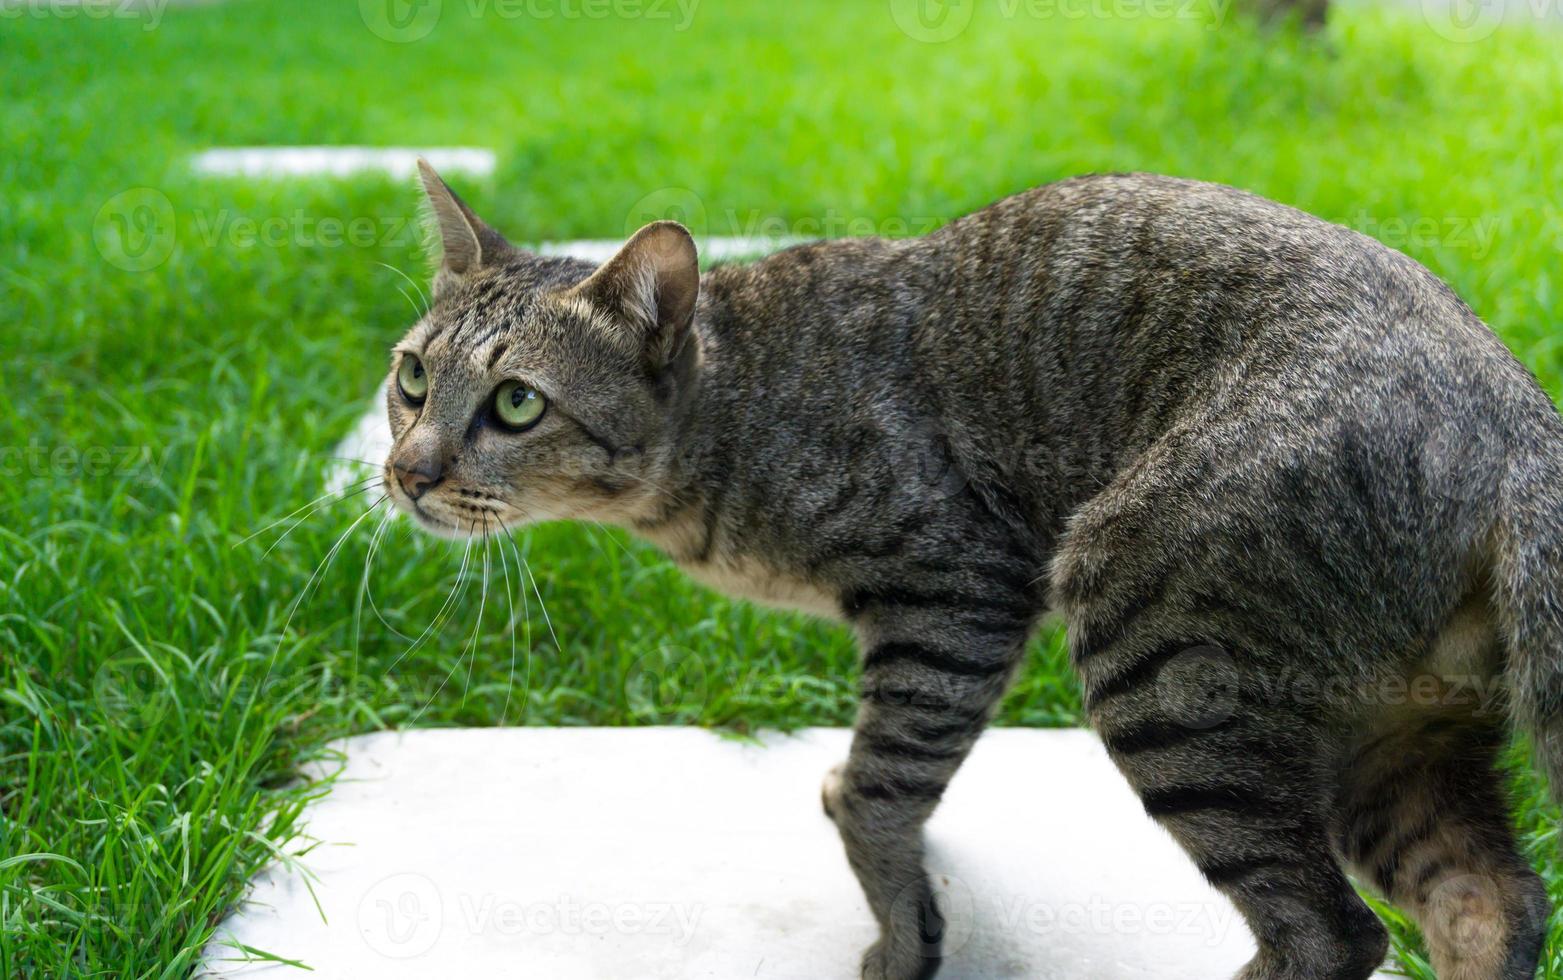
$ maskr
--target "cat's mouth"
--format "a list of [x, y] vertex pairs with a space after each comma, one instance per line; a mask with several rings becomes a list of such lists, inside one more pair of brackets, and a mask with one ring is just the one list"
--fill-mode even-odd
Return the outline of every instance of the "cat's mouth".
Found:
[[427, 529], [453, 536], [460, 530], [455, 524], [434, 515], [422, 507], [415, 500], [407, 500], [403, 509], [411, 514]]
[[403, 492], [393, 492], [392, 496], [399, 510], [414, 517], [424, 530], [438, 537], [460, 539], [507, 531], [520, 522], [512, 515], [507, 517], [505, 511], [513, 508], [495, 506], [486, 502], [482, 503], [459, 499], [447, 500], [443, 498], [429, 499], [429, 495], [416, 500]]

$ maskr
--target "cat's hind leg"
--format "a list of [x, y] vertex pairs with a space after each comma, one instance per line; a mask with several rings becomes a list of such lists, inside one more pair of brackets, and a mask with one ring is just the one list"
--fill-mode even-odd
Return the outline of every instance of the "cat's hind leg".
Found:
[[1053, 568], [1054, 602], [1068, 619], [1072, 660], [1081, 677], [1087, 714], [1150, 816], [1170, 832], [1205, 876], [1243, 915], [1258, 945], [1258, 955], [1238, 974], [1242, 980], [1365, 980], [1382, 963], [1388, 947], [1388, 932], [1347, 881], [1332, 847], [1333, 777], [1340, 739], [1318, 702], [1293, 696], [1292, 681], [1317, 676], [1309, 655], [1314, 638], [1303, 591], [1285, 577], [1285, 564], [1259, 553], [1269, 545], [1264, 533], [1246, 520], [1238, 501], [1205, 493], [1202, 457], [1170, 447], [1146, 459], [1074, 516]]
[[1535, 974], [1550, 909], [1544, 884], [1516, 850], [1502, 775], [1494, 763], [1508, 739], [1499, 708], [1486, 714], [1467, 706], [1399, 713], [1369, 728], [1343, 758], [1339, 807], [1338, 844], [1356, 876], [1412, 915], [1422, 929], [1439, 980], [1530, 980]]
[[1207, 880], [1230, 899], [1248, 923], [1260, 951], [1238, 976], [1243, 980], [1364, 980], [1384, 961], [1388, 932], [1347, 881], [1331, 848], [1327, 772], [1332, 740], [1314, 715], [1291, 706], [1262, 703], [1245, 688], [1254, 678], [1240, 649], [1215, 646], [1197, 635], [1174, 630], [1151, 633], [1117, 651], [1083, 649], [1077, 654], [1092, 666], [1086, 686], [1087, 709], [1112, 758], [1139, 795], [1146, 812], [1173, 835]]

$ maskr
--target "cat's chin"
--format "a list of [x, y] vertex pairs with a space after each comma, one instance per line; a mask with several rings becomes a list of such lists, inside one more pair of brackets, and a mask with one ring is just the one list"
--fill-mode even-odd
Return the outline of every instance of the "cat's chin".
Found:
[[458, 540], [474, 537], [482, 529], [480, 524], [469, 522], [462, 523], [431, 513], [414, 502], [397, 498], [395, 502], [398, 511], [408, 516], [425, 532], [436, 537]]
[[447, 539], [460, 540], [474, 536], [474, 529], [462, 527], [421, 512], [404, 511], [412, 516], [415, 523], [425, 532], [433, 536]]

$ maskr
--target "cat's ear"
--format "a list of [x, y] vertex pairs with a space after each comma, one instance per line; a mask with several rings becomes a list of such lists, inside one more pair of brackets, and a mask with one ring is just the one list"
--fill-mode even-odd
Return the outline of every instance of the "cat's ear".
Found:
[[487, 226], [451, 189], [426, 161], [419, 157], [418, 167], [427, 205], [426, 227], [430, 240], [437, 238], [440, 244], [441, 260], [433, 281], [436, 294], [456, 284], [482, 267], [494, 264], [513, 248], [500, 234]]
[[693, 238], [684, 226], [674, 221], [657, 221], [642, 228], [622, 248], [574, 291], [594, 306], [606, 310], [634, 331], [653, 367], [667, 366], [679, 349], [691, 326], [699, 291], [698, 253]]

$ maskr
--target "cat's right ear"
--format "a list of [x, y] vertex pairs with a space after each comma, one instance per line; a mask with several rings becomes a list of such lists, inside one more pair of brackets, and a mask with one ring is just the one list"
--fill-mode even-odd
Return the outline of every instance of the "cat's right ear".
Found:
[[688, 230], [675, 221], [662, 220], [644, 226], [612, 258], [572, 290], [597, 308], [609, 311], [626, 326], [652, 366], [658, 369], [668, 366], [690, 332], [700, 287], [698, 256], [695, 243]]
[[489, 227], [460, 199], [426, 161], [419, 157], [418, 167], [427, 205], [425, 224], [427, 238], [439, 241], [441, 260], [434, 276], [434, 291], [436, 296], [458, 284], [482, 267], [494, 264], [513, 248], [500, 234]]

